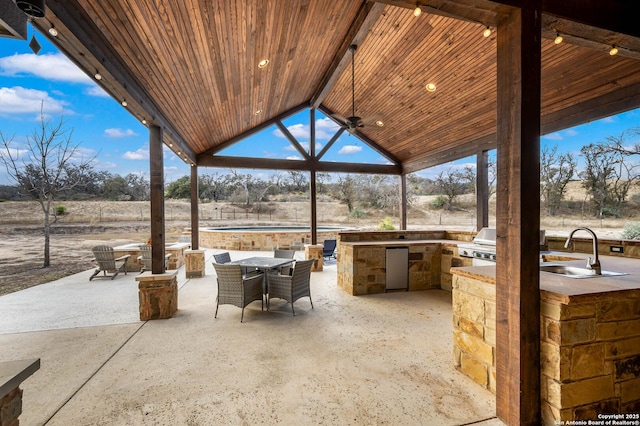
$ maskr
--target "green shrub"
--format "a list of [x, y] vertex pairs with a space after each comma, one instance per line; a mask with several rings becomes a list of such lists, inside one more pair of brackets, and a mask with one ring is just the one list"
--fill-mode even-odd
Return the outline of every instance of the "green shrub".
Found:
[[624, 228], [623, 232], [621, 233], [621, 237], [624, 239], [636, 240], [640, 240], [640, 222], [637, 222], [633, 223], [628, 223]]
[[435, 209], [441, 209], [445, 207], [448, 203], [446, 197], [442, 195], [438, 195], [431, 203], [431, 207]]
[[385, 219], [378, 224], [377, 230], [395, 230], [395, 226], [391, 223], [392, 219], [389, 217], [385, 217]]
[[359, 219], [366, 217], [366, 213], [361, 209], [357, 207], [354, 207], [350, 213], [349, 211], [349, 217]]
[[56, 215], [59, 216], [66, 214], [67, 210], [67, 209], [65, 206], [61, 205], [55, 207]]

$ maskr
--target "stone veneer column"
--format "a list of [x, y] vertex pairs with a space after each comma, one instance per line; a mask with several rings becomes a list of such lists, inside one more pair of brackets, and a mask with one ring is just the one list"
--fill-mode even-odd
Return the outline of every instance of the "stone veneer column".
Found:
[[139, 300], [140, 320], [144, 321], [156, 319], [164, 319], [171, 318], [177, 310], [178, 302], [177, 275], [177, 271], [160, 274], [153, 274], [150, 272], [146, 272], [135, 278], [139, 283]]
[[323, 245], [318, 244], [314, 245], [308, 243], [305, 247], [305, 259], [309, 260], [310, 259], [315, 259], [314, 263], [311, 270], [312, 272], [321, 271], [323, 270]]
[[185, 250], [185, 270], [186, 278], [199, 278], [205, 276], [205, 250]]

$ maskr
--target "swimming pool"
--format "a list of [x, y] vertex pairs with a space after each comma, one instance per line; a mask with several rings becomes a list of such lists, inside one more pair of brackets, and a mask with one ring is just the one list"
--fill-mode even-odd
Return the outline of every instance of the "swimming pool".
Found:
[[[303, 250], [305, 244], [311, 244], [311, 236], [310, 227], [306, 226], [235, 226], [233, 227], [209, 227], [200, 229], [200, 245], [204, 248], [214, 248], [230, 250], [261, 251], [268, 251], [276, 248], [285, 249]], [[319, 245], [326, 239], [336, 239], [339, 232], [349, 229], [347, 227], [317, 227], [317, 238]]]

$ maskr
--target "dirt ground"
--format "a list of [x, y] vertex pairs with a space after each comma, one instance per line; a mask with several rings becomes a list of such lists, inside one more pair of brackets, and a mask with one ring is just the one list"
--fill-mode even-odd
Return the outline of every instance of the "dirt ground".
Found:
[[[94, 245], [104, 244], [115, 246], [130, 243], [147, 241], [150, 236], [149, 204], [145, 202], [118, 202], [77, 201], [64, 203], [69, 213], [59, 219], [51, 236], [50, 266], [44, 269], [44, 238], [41, 225], [42, 215], [37, 204], [32, 202], [0, 202], [0, 296], [92, 268], [91, 249]], [[273, 203], [271, 212], [252, 216], [223, 203], [202, 204], [200, 208], [200, 226], [223, 226], [260, 223], [273, 225], [290, 224], [308, 225], [309, 202]], [[429, 198], [425, 198], [409, 211], [409, 229], [450, 229], [475, 230], [475, 215], [470, 211], [442, 212], [429, 209]], [[565, 235], [577, 226], [590, 226], [602, 238], [618, 238], [626, 222], [622, 220], [604, 222], [577, 218], [554, 218], [549, 220], [543, 220], [541, 226], [550, 235]], [[349, 218], [345, 206], [335, 202], [319, 203], [318, 210], [319, 225], [341, 225], [357, 228], [373, 229], [385, 216], [385, 212], [369, 212], [368, 217], [360, 219]], [[177, 241], [179, 236], [189, 225], [190, 208], [188, 201], [170, 201], [165, 204], [165, 213], [167, 217], [167, 232], [166, 241]]]

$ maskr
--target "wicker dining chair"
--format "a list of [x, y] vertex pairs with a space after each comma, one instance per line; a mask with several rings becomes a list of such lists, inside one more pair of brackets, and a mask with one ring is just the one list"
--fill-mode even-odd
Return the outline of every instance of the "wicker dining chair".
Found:
[[220, 304], [230, 304], [242, 308], [241, 321], [243, 323], [244, 309], [251, 302], [260, 300], [262, 304], [262, 310], [264, 310], [263, 287], [264, 276], [261, 274], [248, 277], [243, 277], [240, 265], [233, 265], [213, 263], [217, 276], [218, 294], [216, 300], [216, 310], [214, 318], [217, 318], [218, 308]]
[[213, 256], [215, 263], [222, 264], [228, 263], [232, 261], [231, 260], [229, 252], [222, 252], [224, 253], [214, 254]]
[[[281, 258], [294, 259], [295, 254], [295, 250], [274, 249], [274, 258]], [[284, 275], [291, 275], [292, 271], [291, 265], [287, 265], [280, 268], [277, 272]]]
[[270, 275], [268, 279], [268, 296], [267, 309], [269, 309], [271, 298], [279, 298], [291, 303], [293, 316], [295, 313], [293, 303], [301, 297], [309, 297], [312, 309], [313, 305], [310, 292], [310, 281], [311, 269], [315, 259], [300, 261], [296, 261], [292, 275]]

